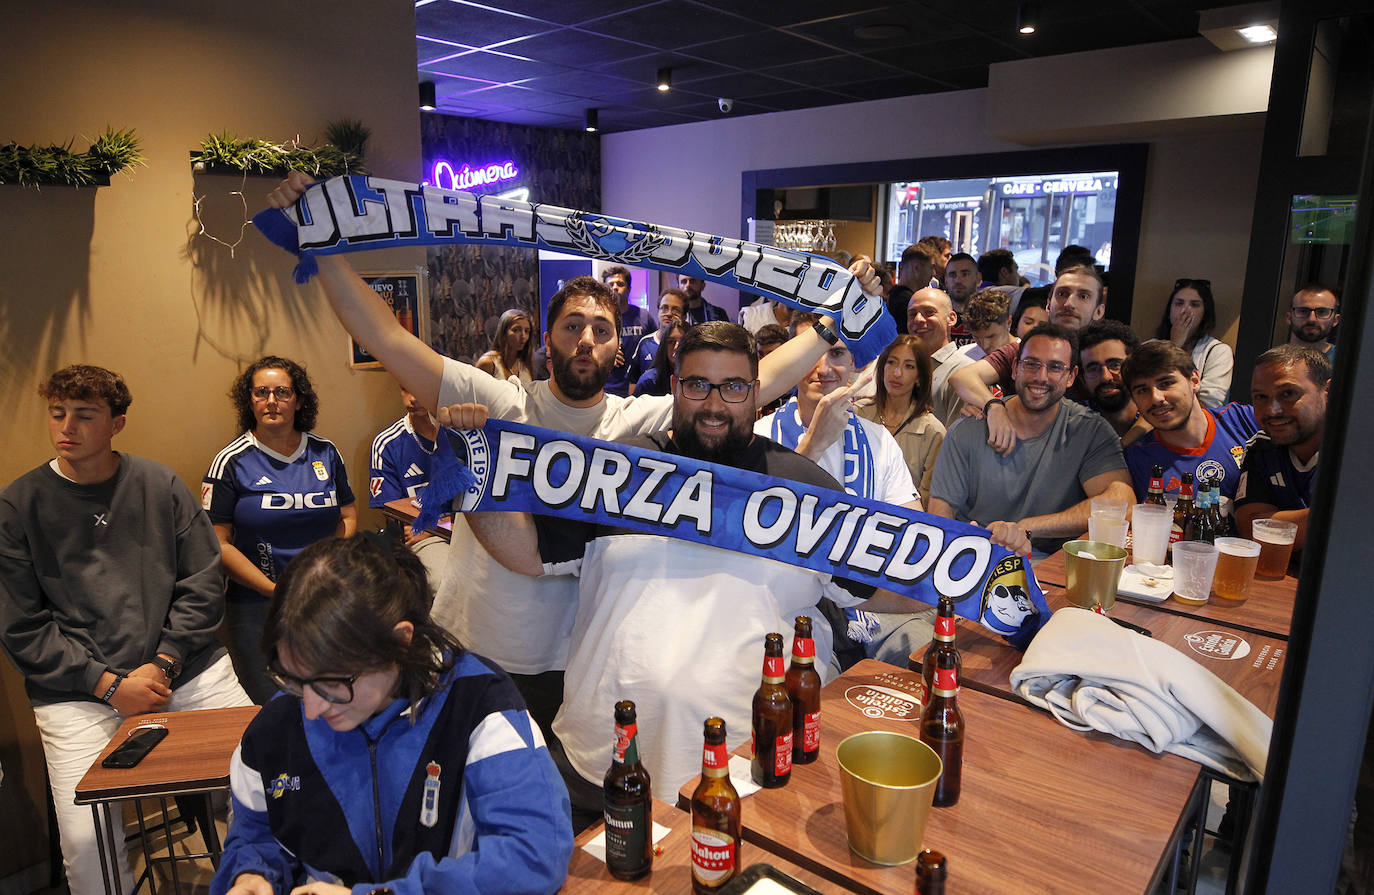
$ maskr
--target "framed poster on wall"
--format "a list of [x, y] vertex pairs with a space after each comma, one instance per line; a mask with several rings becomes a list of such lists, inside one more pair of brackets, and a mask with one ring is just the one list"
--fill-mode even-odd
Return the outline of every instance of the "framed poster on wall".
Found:
[[[359, 272], [363, 281], [378, 294], [391, 310], [400, 325], [422, 341], [428, 343], [427, 323], [428, 317], [427, 285], [429, 272], [424, 268], [418, 267], [408, 271]], [[382, 370], [383, 366], [355, 341], [350, 338], [350, 366], [354, 369]]]

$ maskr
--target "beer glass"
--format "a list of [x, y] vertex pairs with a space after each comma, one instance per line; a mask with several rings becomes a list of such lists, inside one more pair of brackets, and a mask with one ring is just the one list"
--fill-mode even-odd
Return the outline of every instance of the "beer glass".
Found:
[[1209, 598], [1217, 560], [1218, 551], [1214, 545], [1199, 541], [1179, 541], [1173, 544], [1174, 596], [1175, 600], [1185, 605], [1198, 606], [1206, 604]]
[[1172, 523], [1172, 511], [1168, 506], [1163, 507], [1153, 504], [1139, 504], [1134, 507], [1132, 518], [1132, 532], [1133, 564], [1147, 563], [1157, 565], [1164, 565]]
[[1260, 545], [1260, 552], [1255, 577], [1269, 579], [1281, 579], [1285, 577], [1290, 560], [1297, 529], [1296, 524], [1273, 519], [1258, 519], [1253, 524], [1253, 537]]
[[1219, 537], [1215, 542], [1218, 554], [1211, 595], [1219, 604], [1240, 605], [1247, 600], [1261, 550], [1261, 544], [1246, 539], [1226, 537]]

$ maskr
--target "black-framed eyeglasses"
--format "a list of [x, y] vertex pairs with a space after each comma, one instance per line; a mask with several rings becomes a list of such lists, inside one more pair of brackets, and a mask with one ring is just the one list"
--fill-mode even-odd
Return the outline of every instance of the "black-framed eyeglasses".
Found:
[[708, 398], [712, 390], [717, 390], [725, 403], [740, 403], [746, 400], [755, 383], [739, 379], [731, 379], [721, 383], [713, 383], [701, 376], [678, 380], [681, 394], [690, 400], [703, 401]]
[[311, 678], [299, 678], [288, 674], [279, 668], [269, 665], [267, 671], [270, 678], [284, 692], [297, 697], [303, 697], [305, 685], [309, 685], [312, 690], [323, 699], [334, 704], [348, 704], [354, 699], [353, 685], [362, 674], [355, 674], [347, 677], [331, 676], [323, 676]]
[[1052, 376], [1058, 377], [1063, 375], [1070, 369], [1071, 365], [1056, 361], [1044, 362], [1035, 358], [1024, 358], [1019, 361], [1019, 366], [1028, 373], [1033, 375], [1039, 373], [1042, 369]]
[[1123, 366], [1125, 360], [1116, 358], [1111, 358], [1101, 362], [1092, 362], [1084, 365], [1083, 370], [1085, 374], [1096, 374], [1101, 373], [1104, 369], [1114, 374], [1119, 373]]
[[1181, 289], [1190, 287], [1195, 288], [1205, 288], [1210, 290], [1212, 282], [1208, 279], [1198, 278], [1180, 278], [1175, 281], [1173, 289], [1175, 293]]
[[274, 388], [270, 388], [265, 386], [259, 386], [252, 389], [251, 393], [254, 398], [265, 401], [274, 396], [277, 400], [282, 401], [291, 399], [295, 394], [294, 389], [286, 386], [279, 386]]
[[1310, 307], [1292, 306], [1291, 311], [1295, 316], [1302, 317], [1312, 316], [1320, 320], [1325, 320], [1330, 318], [1335, 312], [1335, 308], [1319, 307]]

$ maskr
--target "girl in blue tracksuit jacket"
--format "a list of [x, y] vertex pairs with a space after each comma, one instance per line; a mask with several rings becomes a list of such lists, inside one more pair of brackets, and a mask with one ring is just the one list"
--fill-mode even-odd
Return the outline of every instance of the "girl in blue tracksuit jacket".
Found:
[[429, 616], [432, 595], [415, 554], [376, 535], [317, 542], [294, 559], [277, 586], [263, 638], [272, 678], [284, 692], [269, 702], [248, 727], [230, 765], [234, 816], [211, 895], [285, 895], [302, 886], [297, 895], [557, 892], [566, 877], [572, 842], [567, 791], [513, 684], [498, 667], [464, 650]]

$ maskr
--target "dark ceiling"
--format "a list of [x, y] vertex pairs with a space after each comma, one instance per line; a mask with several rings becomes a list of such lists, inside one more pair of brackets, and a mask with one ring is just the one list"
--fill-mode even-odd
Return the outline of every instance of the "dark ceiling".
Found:
[[[717, 98], [733, 99], [733, 116], [986, 86], [991, 63], [1197, 36], [1197, 10], [1226, 4], [1204, 0], [1052, 0], [1040, 4], [1039, 31], [1028, 36], [1017, 33], [1018, 0], [929, 0], [884, 4], [866, 0], [506, 0], [500, 7], [461, 0], [419, 0], [415, 8], [419, 78], [436, 82], [439, 112], [491, 120], [566, 128], [582, 128], [586, 108], [597, 107], [602, 132], [613, 132], [720, 118]], [[655, 89], [656, 71], [672, 68], [672, 91], [661, 93]]]

